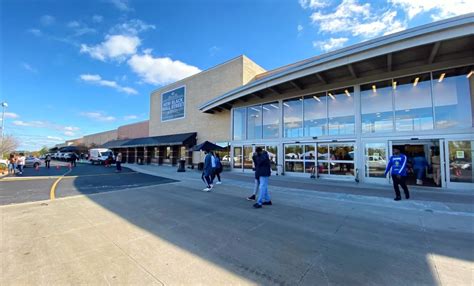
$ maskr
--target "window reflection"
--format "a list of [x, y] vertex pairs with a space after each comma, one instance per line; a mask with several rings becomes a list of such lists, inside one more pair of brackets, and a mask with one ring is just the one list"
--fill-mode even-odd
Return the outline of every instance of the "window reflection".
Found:
[[433, 72], [433, 92], [435, 111], [435, 116], [436, 120], [435, 125], [436, 128], [469, 128], [473, 126], [472, 117], [472, 99], [474, 95], [474, 77], [471, 72], [474, 68], [474, 67], [466, 67], [462, 68], [459, 68]]
[[392, 84], [391, 80], [363, 85], [361, 87], [361, 109], [362, 131], [364, 133], [389, 132], [393, 131], [393, 116], [392, 93]]
[[233, 139], [236, 140], [244, 140], [245, 138], [245, 133], [246, 117], [245, 113], [246, 109], [244, 108], [235, 108], [233, 114]]
[[234, 147], [234, 149], [233, 156], [234, 154], [233, 163], [233, 167], [236, 168], [242, 168], [242, 147]]
[[262, 107], [260, 106], [252, 106], [247, 108], [247, 139], [258, 139], [262, 138]]
[[278, 101], [273, 103], [265, 104], [262, 106], [263, 118], [263, 138], [266, 139], [279, 138], [280, 118], [280, 109], [278, 105]]
[[354, 134], [355, 128], [355, 118], [354, 103], [353, 88], [352, 87], [328, 92], [328, 105], [329, 127], [329, 135], [339, 135]]
[[304, 136], [314, 136], [327, 135], [327, 100], [326, 93], [321, 93], [317, 94], [311, 95], [304, 98]]
[[423, 74], [394, 79], [392, 83], [392, 87], [395, 101], [396, 131], [409, 131], [428, 130], [433, 129], [433, 113], [431, 96], [430, 75], [428, 72], [427, 74]]
[[290, 137], [288, 138], [297, 137], [303, 137], [303, 109], [302, 111], [303, 105], [303, 101], [302, 97], [297, 99], [287, 100], [283, 102], [284, 118], [284, 137]]

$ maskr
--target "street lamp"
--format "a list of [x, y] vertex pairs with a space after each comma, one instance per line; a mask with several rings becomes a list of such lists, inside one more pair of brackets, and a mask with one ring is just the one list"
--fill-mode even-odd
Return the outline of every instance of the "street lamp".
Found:
[[9, 105], [5, 102], [3, 102], [1, 103], [2, 109], [2, 117], [1, 134], [1, 143], [3, 147], [4, 133], [4, 127], [5, 115], [5, 111], [8, 106]]

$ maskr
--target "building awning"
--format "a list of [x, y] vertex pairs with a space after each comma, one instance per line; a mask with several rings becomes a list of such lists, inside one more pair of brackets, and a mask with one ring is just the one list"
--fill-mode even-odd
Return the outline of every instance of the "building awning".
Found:
[[422, 67], [432, 66], [431, 67], [462, 64], [468, 65], [473, 63], [474, 57], [472, 48], [474, 44], [474, 12], [464, 15], [428, 24], [360, 43], [263, 73], [247, 84], [230, 91], [203, 104], [198, 108], [204, 113], [213, 113], [231, 109], [236, 105], [241, 105], [252, 99], [260, 100], [267, 99], [275, 100], [290, 95], [307, 95], [345, 85], [351, 85], [371, 80], [375, 77], [384, 77], [403, 72], [411, 72]]
[[147, 137], [128, 139], [116, 140], [110, 141], [102, 145], [102, 147], [107, 148], [124, 148], [141, 147], [164, 146], [182, 145], [189, 146], [194, 146], [196, 143], [196, 139], [197, 133], [190, 133], [167, 135], [161, 136]]

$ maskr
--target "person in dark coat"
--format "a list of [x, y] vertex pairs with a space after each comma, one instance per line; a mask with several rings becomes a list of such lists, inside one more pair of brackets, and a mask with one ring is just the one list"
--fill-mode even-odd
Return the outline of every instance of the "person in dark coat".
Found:
[[268, 190], [268, 181], [271, 174], [271, 165], [268, 153], [265, 150], [264, 152], [260, 146], [255, 149], [257, 154], [255, 162], [256, 162], [255, 167], [255, 176], [259, 178], [260, 186], [260, 190], [257, 202], [252, 206], [255, 208], [260, 208], [264, 205], [272, 205], [271, 199]]
[[72, 153], [71, 156], [70, 161], [71, 159], [71, 165], [72, 167], [76, 167], [76, 162], [78, 158], [79, 157], [75, 154], [77, 153]]
[[206, 184], [207, 185], [205, 189], [203, 189], [203, 191], [208, 192], [212, 189], [211, 179], [212, 173], [212, 156], [210, 152], [208, 151], [204, 151], [205, 155], [203, 171], [202, 175], [202, 179]]

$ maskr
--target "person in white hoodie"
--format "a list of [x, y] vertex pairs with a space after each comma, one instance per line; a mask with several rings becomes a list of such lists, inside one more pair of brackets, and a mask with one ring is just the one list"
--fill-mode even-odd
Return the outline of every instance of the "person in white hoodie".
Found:
[[20, 153], [19, 156], [17, 163], [19, 172], [17, 173], [20, 175], [24, 174], [23, 173], [23, 171], [25, 164], [26, 159], [24, 153]]

